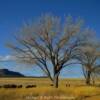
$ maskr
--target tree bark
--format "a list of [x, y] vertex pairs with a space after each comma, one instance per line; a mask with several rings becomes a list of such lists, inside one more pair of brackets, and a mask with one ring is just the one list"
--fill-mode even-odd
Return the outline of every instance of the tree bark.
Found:
[[91, 83], [90, 80], [91, 82], [91, 72], [89, 71], [87, 72], [86, 83], [88, 85], [92, 84]]
[[59, 83], [58, 85], [59, 79], [59, 75], [55, 75], [54, 80], [54, 87], [57, 88], [58, 88], [58, 87]]

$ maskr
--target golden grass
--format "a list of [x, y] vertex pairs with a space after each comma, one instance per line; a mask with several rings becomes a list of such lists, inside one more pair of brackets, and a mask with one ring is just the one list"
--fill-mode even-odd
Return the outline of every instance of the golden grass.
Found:
[[[22, 84], [23, 86], [23, 88], [7, 89], [1, 88], [0, 91], [0, 100], [100, 100], [100, 87], [92, 86], [87, 86], [84, 84], [84, 80], [74, 79], [64, 79], [60, 81], [59, 88], [57, 89], [49, 85], [52, 83], [47, 79], [43, 79], [42, 77], [42, 79], [26, 78], [1, 78], [0, 83], [1, 85], [6, 84]], [[30, 84], [35, 84], [38, 86], [35, 88], [25, 88], [26, 84], [27, 85]], [[66, 87], [65, 83], [66, 85], [67, 83], [71, 85], [70, 87]]]

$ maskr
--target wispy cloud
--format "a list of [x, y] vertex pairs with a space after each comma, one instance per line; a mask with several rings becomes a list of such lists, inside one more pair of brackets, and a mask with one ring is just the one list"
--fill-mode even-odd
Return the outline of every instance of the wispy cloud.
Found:
[[15, 60], [15, 57], [11, 55], [8, 55], [4, 56], [0, 56], [0, 62], [5, 61], [10, 61]]

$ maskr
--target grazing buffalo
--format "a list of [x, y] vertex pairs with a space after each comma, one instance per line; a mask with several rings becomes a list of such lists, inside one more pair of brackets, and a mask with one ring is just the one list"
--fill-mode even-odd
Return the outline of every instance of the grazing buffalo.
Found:
[[7, 84], [2, 87], [6, 88], [17, 88], [17, 85], [13, 84]]
[[55, 86], [52, 84], [50, 84], [50, 86]]
[[3, 87], [1, 86], [0, 86], [1, 89]]
[[36, 87], [36, 85], [27, 85], [26, 88], [31, 88]]

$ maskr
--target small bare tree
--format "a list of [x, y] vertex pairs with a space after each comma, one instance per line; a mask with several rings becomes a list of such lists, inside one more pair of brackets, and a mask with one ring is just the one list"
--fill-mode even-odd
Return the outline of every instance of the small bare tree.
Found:
[[75, 52], [76, 52], [76, 56], [75, 54], [76, 59], [77, 59], [81, 62], [82, 66], [83, 73], [86, 80], [86, 84], [88, 85], [92, 84], [91, 83], [92, 80], [94, 84], [94, 78], [96, 75], [100, 75], [100, 62], [99, 64], [100, 56], [100, 47], [99, 42], [88, 40], [87, 44], [86, 42], [84, 46], [79, 46], [81, 47], [77, 48]]
[[[16, 42], [17, 40], [16, 44], [13, 40], [13, 42], [8, 44], [8, 48], [9, 46], [14, 52], [15, 50], [15, 55], [18, 61], [25, 63], [34, 64], [38, 65], [45, 73], [53, 82], [55, 87], [57, 88], [58, 86], [58, 81], [59, 75], [62, 69], [68, 65], [73, 63], [71, 61], [69, 64], [69, 60], [70, 62], [72, 56], [71, 55], [75, 47], [77, 47], [79, 43], [81, 40], [82, 34], [84, 34], [84, 32], [81, 26], [82, 22], [81, 20], [72, 20], [72, 18], [68, 16], [65, 20], [62, 20], [58, 17], [50, 15], [45, 15], [43, 16], [42, 16], [36, 21], [34, 23], [25, 25], [15, 36]], [[53, 72], [50, 70], [53, 69]]]

